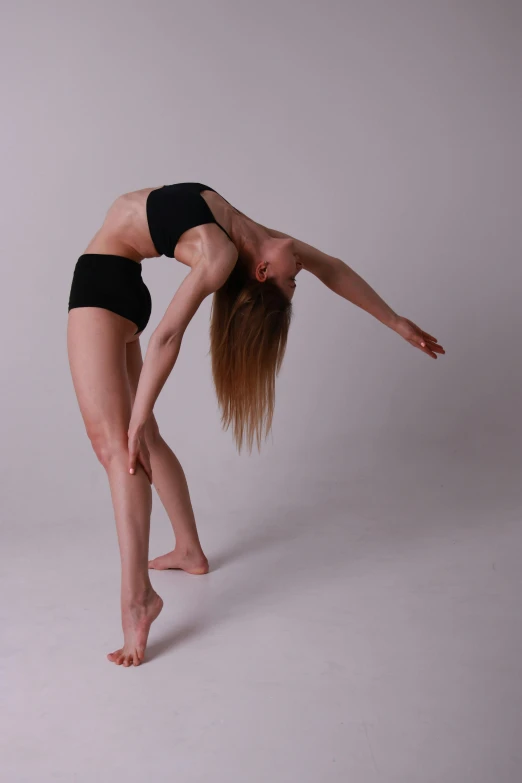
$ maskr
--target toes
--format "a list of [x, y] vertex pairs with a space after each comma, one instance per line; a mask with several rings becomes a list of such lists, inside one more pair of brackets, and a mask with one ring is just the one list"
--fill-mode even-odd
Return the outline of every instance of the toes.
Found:
[[108, 660], [112, 662], [117, 663], [121, 662], [122, 652], [121, 648], [120, 650], [115, 651], [107, 655]]
[[132, 665], [137, 666], [143, 661], [145, 652], [144, 648], [138, 648], [133, 653], [125, 654], [122, 649], [114, 652], [107, 655], [108, 660], [118, 665], [123, 665], [124, 667], [128, 667]]

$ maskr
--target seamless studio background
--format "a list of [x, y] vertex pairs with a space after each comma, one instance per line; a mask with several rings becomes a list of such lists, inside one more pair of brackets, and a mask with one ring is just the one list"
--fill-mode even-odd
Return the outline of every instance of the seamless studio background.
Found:
[[[520, 651], [521, 366], [521, 265], [522, 9], [514, 0], [291, 2], [209, 2], [24, 2], [3, 4], [0, 43], [2, 82], [2, 435], [2, 670], [7, 709], [0, 720], [6, 781], [35, 781], [141, 781], [145, 771], [157, 780], [275, 781], [381, 783], [516, 783], [522, 761], [518, 733], [522, 703]], [[154, 408], [161, 431], [184, 466], [211, 574], [198, 578], [175, 572], [152, 574], [166, 607], [150, 635], [147, 665], [125, 672], [104, 659], [120, 641], [118, 552], [108, 483], [87, 439], [69, 373], [66, 349], [67, 302], [74, 265], [119, 193], [185, 180], [206, 181], [249, 216], [341, 258], [365, 278], [394, 309], [437, 337], [448, 353], [434, 361], [306, 273], [299, 276], [287, 354], [279, 377], [273, 431], [260, 453], [237, 455], [230, 432], [222, 432], [210, 372], [208, 329], [211, 301], [205, 301], [188, 328], [178, 361]], [[154, 308], [141, 351], [187, 271], [176, 260], [161, 258], [142, 262]], [[171, 525], [154, 494], [150, 556], [172, 549]]]

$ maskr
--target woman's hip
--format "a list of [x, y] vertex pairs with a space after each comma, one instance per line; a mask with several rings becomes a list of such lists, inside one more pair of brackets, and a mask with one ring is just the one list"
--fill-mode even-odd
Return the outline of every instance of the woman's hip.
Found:
[[152, 308], [150, 292], [143, 280], [141, 263], [122, 256], [103, 254], [82, 254], [75, 265], [69, 296], [68, 310], [80, 307], [100, 307], [116, 313], [132, 321], [136, 326], [136, 334], [143, 331], [149, 320]]

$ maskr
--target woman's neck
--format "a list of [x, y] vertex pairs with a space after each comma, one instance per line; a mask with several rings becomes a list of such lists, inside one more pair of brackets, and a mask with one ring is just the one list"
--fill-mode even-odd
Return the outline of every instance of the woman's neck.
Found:
[[250, 274], [253, 275], [256, 265], [264, 255], [264, 250], [267, 241], [272, 238], [266, 229], [248, 218], [244, 217], [233, 226], [233, 231], [232, 236], [238, 250], [240, 261]]

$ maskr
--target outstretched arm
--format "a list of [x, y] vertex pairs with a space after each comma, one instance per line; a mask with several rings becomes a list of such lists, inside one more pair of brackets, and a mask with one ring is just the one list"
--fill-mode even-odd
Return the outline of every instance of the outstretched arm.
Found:
[[[305, 268], [316, 276], [331, 290], [364, 310], [397, 333], [410, 343], [433, 358], [437, 358], [437, 353], [445, 354], [444, 349], [437, 343], [437, 339], [421, 329], [412, 321], [397, 314], [358, 273], [340, 259], [326, 254], [310, 245], [292, 237], [296, 250]], [[262, 226], [272, 237], [287, 238], [291, 235]]]

